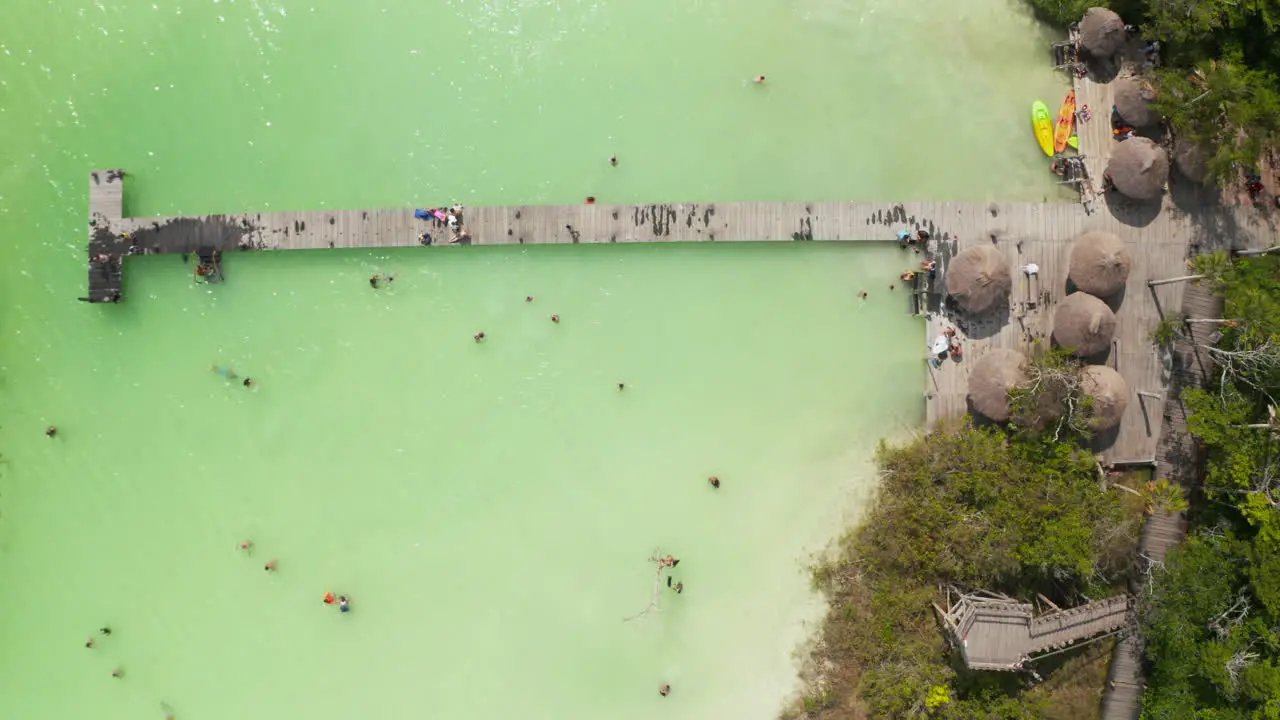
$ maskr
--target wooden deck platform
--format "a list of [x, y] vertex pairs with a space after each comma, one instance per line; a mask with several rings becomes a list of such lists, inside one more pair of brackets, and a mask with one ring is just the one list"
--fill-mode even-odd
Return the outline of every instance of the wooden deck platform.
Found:
[[941, 618], [957, 644], [968, 667], [978, 670], [1014, 671], [1022, 669], [1025, 663], [1036, 655], [1068, 647], [1079, 642], [1117, 631], [1129, 624], [1130, 598], [1123, 594], [1074, 608], [1059, 610], [1037, 616], [1030, 605], [1000, 599], [976, 597], [965, 595], [945, 611], [938, 609]]
[[[930, 372], [926, 387], [928, 422], [966, 413], [967, 374], [974, 361], [992, 347], [1025, 348], [1033, 343], [1049, 341], [1053, 308], [1065, 293], [1069, 240], [1088, 230], [1112, 231], [1124, 240], [1134, 258], [1134, 268], [1118, 308], [1117, 338], [1108, 360], [1134, 389], [1163, 395], [1164, 371], [1159, 355], [1146, 337], [1166, 308], [1180, 308], [1183, 286], [1174, 284], [1148, 290], [1146, 280], [1181, 275], [1191, 248], [1264, 246], [1276, 235], [1271, 219], [1249, 208], [1212, 206], [1180, 208], [1168, 201], [1164, 208], [1135, 205], [1110, 196], [1102, 211], [1091, 212], [1075, 203], [831, 202], [538, 206], [504, 206], [465, 208], [466, 245], [527, 244], [785, 241], [894, 241], [898, 229], [926, 229], [932, 236], [928, 253], [938, 261], [940, 289], [950, 259], [970, 244], [992, 244], [1003, 252], [1015, 269], [1034, 261], [1041, 269], [1036, 279], [1018, 274], [1009, 311], [982, 322], [964, 324], [946, 314], [940, 294], [927, 296], [927, 334], [921, 341], [921, 361], [925, 364], [927, 341], [946, 327], [958, 327], [966, 359]], [[192, 253], [204, 245], [225, 252], [240, 251], [419, 246], [422, 232], [432, 233], [430, 252], [447, 245], [448, 231], [441, 222], [416, 220], [412, 208], [236, 214], [153, 218], [120, 218], [124, 180], [117, 171], [96, 171], [90, 178], [89, 301], [104, 302], [127, 290], [121, 273], [93, 260], [103, 254], [126, 266], [129, 254]], [[1109, 463], [1153, 462], [1164, 403], [1135, 395], [1116, 435], [1100, 449]], [[903, 250], [903, 270], [917, 268], [923, 256]]]

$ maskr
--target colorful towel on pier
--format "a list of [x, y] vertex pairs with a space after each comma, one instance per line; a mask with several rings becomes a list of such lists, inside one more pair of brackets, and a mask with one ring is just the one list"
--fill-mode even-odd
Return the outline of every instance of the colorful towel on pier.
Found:
[[430, 211], [425, 209], [415, 209], [414, 214], [415, 219], [424, 220], [429, 220], [433, 217]]

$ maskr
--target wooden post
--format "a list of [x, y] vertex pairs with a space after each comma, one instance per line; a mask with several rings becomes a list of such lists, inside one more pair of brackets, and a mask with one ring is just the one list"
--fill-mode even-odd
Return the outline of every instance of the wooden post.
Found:
[[1051, 607], [1056, 611], [1062, 612], [1060, 608], [1050, 600], [1042, 594], [1037, 593], [1037, 597], [1042, 601]]
[[1158, 280], [1152, 280], [1148, 281], [1148, 286], [1153, 287], [1159, 285], [1202, 279], [1207, 276], [1201, 274], [1190, 275]]

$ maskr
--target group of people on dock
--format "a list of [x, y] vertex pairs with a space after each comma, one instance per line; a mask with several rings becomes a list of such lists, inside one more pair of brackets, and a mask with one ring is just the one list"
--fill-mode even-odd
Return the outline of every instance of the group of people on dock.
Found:
[[[437, 227], [444, 226], [450, 233], [449, 244], [465, 244], [471, 238], [464, 225], [463, 206], [455, 202], [451, 207], [419, 208], [414, 211], [415, 218], [421, 220], [434, 223]], [[430, 231], [424, 231], [419, 236], [419, 244], [429, 246], [433, 244], [434, 238]]]

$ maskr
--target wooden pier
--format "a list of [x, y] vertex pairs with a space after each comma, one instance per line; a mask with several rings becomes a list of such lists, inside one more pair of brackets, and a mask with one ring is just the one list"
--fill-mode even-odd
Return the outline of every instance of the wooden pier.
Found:
[[[939, 273], [932, 293], [919, 296], [928, 321], [920, 359], [925, 366], [927, 341], [948, 327], [956, 327], [965, 351], [964, 360], [930, 370], [925, 391], [929, 424], [967, 412], [967, 372], [982, 354], [997, 346], [1026, 351], [1032, 344], [1049, 342], [1053, 309], [1065, 292], [1069, 241], [1088, 230], [1105, 230], [1119, 235], [1135, 260], [1127, 287], [1115, 304], [1119, 326], [1107, 362], [1120, 372], [1135, 393], [1118, 431], [1100, 450], [1108, 463], [1153, 463], [1165, 401], [1135, 394], [1140, 390], [1164, 399], [1165, 374], [1160, 355], [1147, 337], [1167, 309], [1181, 308], [1183, 287], [1176, 283], [1149, 289], [1146, 281], [1184, 274], [1186, 257], [1199, 249], [1260, 247], [1271, 244], [1276, 232], [1270, 218], [1240, 206], [1164, 207], [1128, 203], [1112, 195], [1094, 212], [1076, 203], [818, 202], [465, 207], [466, 238], [453, 245], [445, 223], [415, 219], [413, 208], [237, 214], [146, 218], [121, 218], [124, 177], [119, 171], [95, 171], [90, 178], [89, 302], [118, 300], [126, 291], [122, 266], [132, 254], [194, 253], [204, 246], [223, 252], [421, 246], [424, 231], [433, 239], [424, 252], [461, 245], [793, 241], [895, 242], [898, 230], [926, 230], [932, 235], [928, 254], [937, 261]], [[977, 322], [959, 323], [946, 312], [943, 285], [947, 264], [961, 249], [974, 244], [991, 244], [1006, 255], [1016, 275], [1010, 310]], [[918, 269], [923, 256], [904, 249], [902, 270]], [[1033, 278], [1016, 270], [1030, 262], [1040, 270]]]

